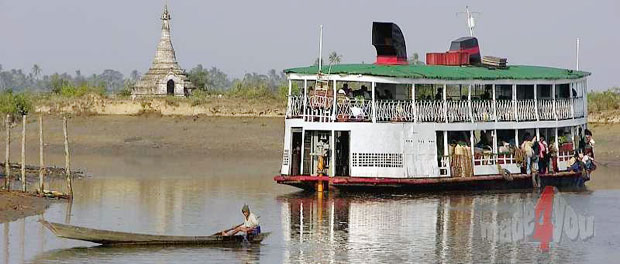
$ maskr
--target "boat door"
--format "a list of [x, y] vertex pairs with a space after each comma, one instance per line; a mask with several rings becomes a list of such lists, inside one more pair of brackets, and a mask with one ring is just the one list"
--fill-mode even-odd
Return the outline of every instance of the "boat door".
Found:
[[302, 140], [302, 129], [300, 128], [292, 128], [291, 162], [291, 170], [290, 175], [301, 175], [301, 171], [300, 169], [302, 158], [301, 160]]
[[405, 142], [404, 149], [407, 167], [407, 177], [434, 177], [438, 176], [437, 155], [436, 137], [434, 129], [419, 129], [413, 128], [410, 132], [408, 137], [406, 137]]
[[335, 176], [350, 176], [350, 169], [349, 165], [350, 157], [350, 131], [335, 131], [335, 169], [336, 171]]

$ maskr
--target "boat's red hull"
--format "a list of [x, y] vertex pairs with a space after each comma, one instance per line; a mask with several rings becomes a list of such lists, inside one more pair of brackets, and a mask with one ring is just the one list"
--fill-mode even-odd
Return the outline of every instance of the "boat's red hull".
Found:
[[[273, 177], [277, 183], [289, 185], [304, 189], [311, 190], [315, 189], [319, 181], [333, 188], [341, 190], [382, 190], [389, 189], [396, 190], [400, 189], [405, 190], [427, 191], [434, 190], [478, 190], [501, 189], [514, 189], [533, 188], [532, 176], [524, 174], [511, 175], [511, 180], [505, 178], [501, 175], [491, 175], [467, 177], [415, 178], [386, 178], [364, 177], [338, 177], [316, 176], [290, 176], [284, 175]], [[582, 184], [580, 173], [572, 172], [559, 172], [561, 173], [544, 174], [540, 174], [539, 178], [542, 185], [551, 185], [559, 187], [576, 187]]]

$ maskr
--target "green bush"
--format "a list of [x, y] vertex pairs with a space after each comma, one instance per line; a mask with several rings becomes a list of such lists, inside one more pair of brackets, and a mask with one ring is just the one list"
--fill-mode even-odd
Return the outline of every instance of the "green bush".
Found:
[[616, 87], [617, 88], [612, 88], [606, 91], [600, 92], [592, 92], [588, 93], [587, 97], [588, 103], [588, 112], [597, 112], [611, 110], [615, 110], [620, 109], [620, 88]]
[[59, 94], [65, 97], [81, 97], [85, 95], [90, 94], [105, 95], [105, 88], [101, 86], [91, 86], [86, 83], [83, 83], [79, 85], [74, 85], [69, 83], [65, 83], [60, 89]]
[[232, 88], [229, 93], [231, 96], [244, 98], [249, 99], [274, 98], [274, 94], [269, 89], [267, 84], [262, 82], [256, 82], [252, 83], [243, 81], [235, 81]]
[[22, 115], [26, 115], [32, 111], [33, 107], [32, 100], [29, 94], [22, 93], [15, 94], [10, 90], [0, 93], [0, 112], [4, 115], [9, 114], [16, 117]]

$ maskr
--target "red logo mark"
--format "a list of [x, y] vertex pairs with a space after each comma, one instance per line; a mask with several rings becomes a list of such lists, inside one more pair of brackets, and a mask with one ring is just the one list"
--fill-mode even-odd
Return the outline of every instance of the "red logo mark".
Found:
[[[541, 196], [539, 199], [535, 208], [535, 226], [534, 233], [532, 238], [540, 241], [540, 249], [543, 251], [549, 251], [549, 242], [551, 241], [553, 234], [553, 224], [551, 218], [553, 209], [554, 189], [552, 186], [546, 186], [543, 191]], [[542, 223], [540, 222], [542, 217]]]

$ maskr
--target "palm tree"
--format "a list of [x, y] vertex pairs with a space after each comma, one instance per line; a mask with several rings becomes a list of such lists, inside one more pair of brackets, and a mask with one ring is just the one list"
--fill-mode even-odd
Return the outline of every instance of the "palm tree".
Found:
[[329, 59], [330, 65], [333, 64], [339, 64], [341, 61], [342, 57], [343, 56], [338, 54], [334, 51], [329, 54]]
[[343, 56], [338, 54], [334, 51], [332, 51], [329, 55], [328, 60], [329, 58], [329, 67], [328, 74], [331, 73], [331, 68], [333, 64], [339, 64], [341, 61], [342, 57]]
[[42, 70], [41, 69], [39, 65], [38, 64], [34, 64], [31, 71], [32, 71], [32, 75], [33, 75], [35, 79], [40, 75]]

